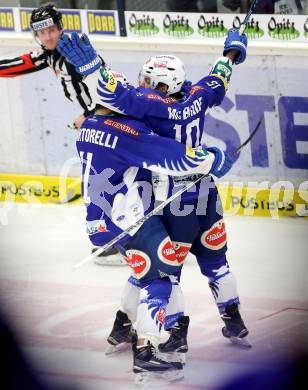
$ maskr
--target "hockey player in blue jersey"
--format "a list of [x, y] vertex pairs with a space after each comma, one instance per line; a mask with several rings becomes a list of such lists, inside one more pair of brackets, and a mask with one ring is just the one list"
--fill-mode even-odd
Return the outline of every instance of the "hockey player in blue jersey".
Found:
[[[220, 150], [216, 148], [203, 148], [198, 151], [170, 139], [157, 136], [145, 125], [140, 121], [119, 115], [99, 105], [94, 115], [88, 117], [82, 126], [76, 144], [82, 164], [82, 194], [87, 207], [87, 228], [90, 240], [95, 245], [102, 246], [153, 209], [154, 200], [151, 182], [151, 172], [175, 176], [190, 174], [210, 173], [220, 176], [228, 172], [232, 165], [232, 160]], [[171, 282], [168, 275], [177, 275], [181, 265], [178, 261], [170, 239], [158, 216], [154, 216], [118, 243], [118, 248], [125, 254], [127, 262], [131, 268], [140, 288], [140, 294], [136, 325], [138, 340], [134, 350], [134, 372], [147, 371], [171, 371], [183, 368], [180, 363], [167, 362], [156, 356], [153, 344], [158, 338], [164, 319], [165, 310], [171, 290]], [[97, 62], [85, 55], [78, 71], [85, 74], [98, 66]], [[74, 49], [68, 40], [65, 49], [59, 48], [65, 56], [68, 50], [74, 53]]]
[[[102, 102], [111, 106], [120, 112], [131, 115], [144, 121], [154, 129], [158, 134], [171, 137], [191, 146], [199, 146], [202, 142], [204, 123], [204, 114], [207, 108], [220, 104], [225, 94], [232, 71], [232, 63], [240, 63], [244, 61], [246, 56], [246, 37], [231, 29], [225, 42], [224, 57], [219, 59], [215, 64], [210, 74], [188, 89], [184, 95], [180, 93], [181, 88], [185, 79], [185, 73], [181, 61], [172, 55], [152, 57], [143, 67], [142, 74], [142, 86], [152, 89], [136, 89], [132, 87], [126, 88], [119, 83], [110, 84], [108, 80], [108, 74], [102, 74], [97, 91]], [[229, 268], [225, 253], [227, 248], [226, 243], [226, 235], [222, 212], [216, 211], [216, 203], [220, 203], [216, 187], [209, 189], [207, 202], [206, 215], [201, 216], [193, 215], [174, 218], [169, 206], [164, 215], [168, 230], [173, 242], [177, 243], [183, 252], [189, 249], [196, 255], [201, 271], [207, 277], [220, 313], [225, 323], [222, 334], [234, 342], [249, 346], [245, 338], [249, 333], [242, 320], [238, 309], [239, 300], [234, 277]], [[183, 332], [185, 341], [187, 331], [188, 319], [177, 305], [167, 318], [171, 332], [170, 340], [159, 348], [163, 351], [172, 348], [172, 341]], [[199, 185], [194, 194], [185, 194], [182, 198], [183, 205], [194, 204], [200, 200]], [[186, 177], [175, 181], [178, 186], [190, 179]], [[132, 306], [124, 301], [123, 306], [128, 306], [127, 313]], [[134, 289], [132, 283], [126, 287], [128, 291]], [[127, 295], [129, 302], [133, 295], [132, 291]]]

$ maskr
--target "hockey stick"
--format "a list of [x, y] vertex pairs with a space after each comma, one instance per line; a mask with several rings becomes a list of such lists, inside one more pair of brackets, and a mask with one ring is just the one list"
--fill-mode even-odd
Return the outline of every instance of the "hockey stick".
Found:
[[[188, 184], [174, 194], [159, 205], [148, 214], [140, 219], [121, 233], [115, 237], [110, 241], [98, 249], [94, 252], [90, 254], [81, 261], [77, 263], [73, 266], [73, 270], [77, 269], [107, 250], [128, 234], [137, 227], [141, 225], [145, 222], [151, 217], [159, 213], [162, 209], [179, 196], [208, 176], [208, 174], [204, 174], [199, 176], [196, 180]], [[245, 141], [236, 149], [231, 153], [231, 157], [232, 156], [238, 153], [254, 136], [258, 130], [261, 124], [263, 116], [259, 121], [255, 129]]]
[[247, 145], [254, 136], [258, 130], [263, 120], [263, 116], [262, 116], [257, 124], [255, 128], [247, 139], [236, 149], [231, 153], [231, 156], [233, 156], [237, 154], [245, 145]]
[[258, 1], [259, 0], [253, 0], [248, 10], [243, 22], [242, 22], [240, 27], [239, 30], [240, 35], [242, 35], [245, 29], [246, 28], [250, 18]]

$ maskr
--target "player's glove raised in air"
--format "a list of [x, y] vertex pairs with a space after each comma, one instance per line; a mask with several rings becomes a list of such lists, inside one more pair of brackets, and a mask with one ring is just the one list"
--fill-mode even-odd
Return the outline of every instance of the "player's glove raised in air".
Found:
[[239, 30], [238, 30], [234, 28], [228, 31], [227, 37], [224, 44], [224, 50], [223, 54], [225, 57], [227, 53], [231, 50], [237, 50], [238, 52], [237, 56], [235, 57], [234, 62], [235, 64], [239, 64], [245, 61], [246, 57], [247, 41], [247, 36], [244, 34], [240, 35]]
[[74, 65], [77, 72], [83, 75], [88, 75], [96, 71], [102, 65], [102, 61], [96, 52], [89, 40], [86, 34], [82, 34], [81, 39], [76, 32], [73, 32], [70, 39], [68, 35], [63, 34], [57, 45], [57, 50], [70, 62]]
[[231, 156], [219, 148], [215, 147], [208, 147], [203, 149], [214, 154], [215, 155], [215, 159], [213, 163], [212, 167], [209, 173], [212, 174], [218, 178], [222, 177], [223, 176], [229, 172], [233, 165], [235, 161]]

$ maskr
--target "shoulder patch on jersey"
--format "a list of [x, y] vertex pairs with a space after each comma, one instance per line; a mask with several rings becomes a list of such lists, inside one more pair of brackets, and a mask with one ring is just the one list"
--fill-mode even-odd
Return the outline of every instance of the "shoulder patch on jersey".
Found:
[[186, 152], [185, 154], [190, 157], [193, 158], [195, 158], [196, 155], [195, 150], [191, 147], [187, 145], [186, 146]]
[[155, 100], [160, 101], [166, 104], [171, 104], [177, 101], [175, 99], [171, 97], [162, 97], [156, 94], [149, 93], [144, 95], [151, 100]]
[[139, 136], [140, 134], [138, 130], [124, 123], [116, 121], [117, 120], [108, 119], [104, 119], [104, 124], [110, 126], [126, 133], [133, 136]]
[[190, 94], [188, 95], [193, 95], [202, 90], [204, 90], [204, 87], [196, 85], [195, 85], [191, 87], [188, 92]]
[[126, 253], [125, 259], [128, 265], [132, 269], [134, 277], [138, 279], [140, 279], [146, 275], [150, 269], [151, 265], [151, 261], [149, 256], [144, 252], [139, 250], [133, 249], [129, 250], [127, 250]]
[[225, 224], [223, 219], [221, 219], [217, 221], [211, 226], [211, 228], [204, 232], [201, 236], [201, 241], [202, 245], [209, 249], [214, 250], [218, 250], [222, 248], [226, 245], [227, 240], [226, 233]]
[[219, 74], [214, 74], [214, 73], [209, 76], [212, 76], [218, 78], [222, 81], [224, 86], [225, 90], [228, 90], [228, 82], [224, 77]]
[[105, 83], [105, 88], [110, 91], [113, 92], [114, 92], [117, 86], [117, 81], [112, 71], [106, 69], [102, 67], [100, 69], [100, 73]]

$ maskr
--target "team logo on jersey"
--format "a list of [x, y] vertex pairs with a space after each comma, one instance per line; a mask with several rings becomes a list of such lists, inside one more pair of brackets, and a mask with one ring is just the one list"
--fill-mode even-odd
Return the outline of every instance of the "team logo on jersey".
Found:
[[166, 237], [159, 245], [157, 252], [159, 258], [163, 263], [174, 266], [178, 266], [178, 262], [177, 259], [176, 254], [171, 241], [170, 241], [169, 237]]
[[176, 257], [178, 262], [180, 265], [184, 263], [189, 252], [191, 245], [191, 244], [182, 242], [172, 241], [173, 249], [174, 247]]
[[222, 248], [223, 248], [226, 243], [226, 235], [225, 224], [223, 219], [219, 220], [213, 224], [211, 228], [203, 233], [201, 237], [201, 243], [207, 248], [213, 250], [218, 250]]
[[148, 272], [151, 266], [151, 261], [149, 256], [144, 252], [139, 250], [132, 249], [126, 251], [126, 255], [125, 259], [127, 263], [131, 268], [134, 274], [134, 278], [140, 279], [145, 276]]
[[104, 220], [94, 220], [92, 221], [86, 221], [87, 233], [88, 235], [92, 235], [98, 233], [105, 233], [109, 231], [107, 228], [106, 223]]

